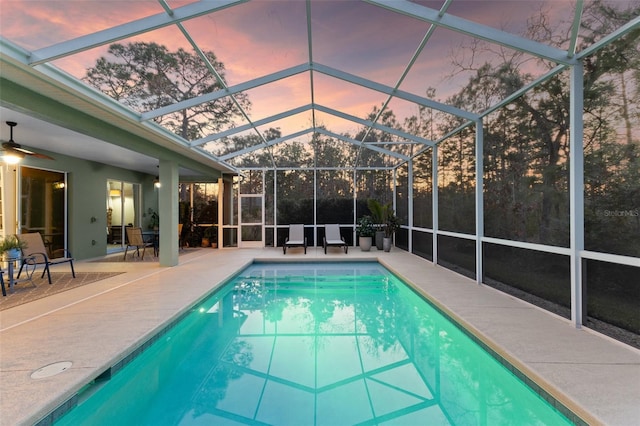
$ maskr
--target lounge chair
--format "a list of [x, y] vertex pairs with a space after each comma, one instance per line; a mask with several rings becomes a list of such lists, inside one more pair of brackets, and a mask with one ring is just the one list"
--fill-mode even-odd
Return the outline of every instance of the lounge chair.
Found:
[[17, 275], [18, 279], [25, 265], [33, 263], [37, 265], [45, 265], [41, 277], [42, 278], [46, 272], [49, 284], [52, 284], [50, 273], [50, 265], [65, 263], [69, 262], [73, 278], [75, 278], [75, 273], [73, 263], [73, 258], [70, 253], [66, 249], [62, 249], [63, 257], [54, 258], [50, 258], [47, 252], [42, 236], [39, 232], [20, 234], [16, 237], [25, 244], [25, 248], [22, 248], [22, 262]]
[[332, 224], [328, 225], [325, 225], [325, 236], [323, 241], [323, 245], [325, 254], [327, 253], [327, 247], [331, 246], [338, 247], [343, 247], [345, 254], [348, 253], [348, 246], [344, 239], [340, 234], [340, 229], [338, 224]]
[[124, 255], [124, 260], [126, 260], [128, 249], [131, 247], [135, 247], [136, 251], [135, 251], [134, 255], [137, 254], [140, 258], [140, 250], [142, 247], [142, 253], [141, 260], [144, 260], [144, 255], [147, 247], [151, 247], [154, 248], [154, 256], [155, 254], [155, 245], [153, 241], [145, 241], [142, 234], [142, 229], [139, 227], [127, 227], [126, 230], [128, 240]]
[[289, 227], [289, 235], [286, 239], [283, 245], [283, 253], [286, 254], [287, 247], [304, 247], [304, 252], [306, 255], [307, 245], [307, 240], [304, 234], [304, 224], [290, 224]]

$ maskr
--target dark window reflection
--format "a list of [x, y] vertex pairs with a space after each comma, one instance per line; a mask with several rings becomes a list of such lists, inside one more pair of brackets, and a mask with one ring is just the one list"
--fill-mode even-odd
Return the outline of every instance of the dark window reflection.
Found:
[[570, 260], [568, 256], [485, 243], [483, 246], [484, 250], [484, 282], [489, 285], [567, 318], [571, 317], [570, 270]]
[[441, 235], [438, 235], [438, 264], [468, 277], [475, 279], [475, 241]]
[[[592, 328], [640, 348], [640, 268], [636, 267], [592, 260], [587, 260], [585, 270], [587, 310], [587, 325]], [[630, 336], [628, 332], [634, 334]]]
[[413, 253], [421, 257], [431, 260], [433, 259], [433, 234], [425, 232], [413, 231], [412, 236], [413, 234]]

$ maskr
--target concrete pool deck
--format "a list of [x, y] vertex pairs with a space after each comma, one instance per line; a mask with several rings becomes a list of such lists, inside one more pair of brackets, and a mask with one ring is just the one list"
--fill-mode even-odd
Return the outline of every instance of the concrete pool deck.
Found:
[[[308, 248], [306, 256], [301, 250], [290, 249], [285, 257], [280, 248], [200, 250], [180, 256], [180, 264], [172, 268], [161, 267], [155, 262], [100, 263], [96, 262], [76, 262], [76, 271], [97, 272], [119, 271], [125, 273], [0, 312], [0, 425], [29, 425], [37, 423], [101, 373], [121, 360], [136, 346], [147, 340], [215, 287], [254, 259], [294, 261], [376, 259], [414, 285], [444, 310], [478, 335], [480, 340], [529, 376], [532, 380], [590, 424], [636, 426], [640, 418], [640, 351], [585, 328], [576, 329], [566, 320], [526, 303], [398, 249], [388, 253], [375, 250], [366, 253], [352, 247], [347, 255], [337, 248], [325, 255], [322, 248]], [[33, 372], [45, 366], [62, 361], [72, 361], [72, 366], [59, 374], [39, 379], [30, 378]]]

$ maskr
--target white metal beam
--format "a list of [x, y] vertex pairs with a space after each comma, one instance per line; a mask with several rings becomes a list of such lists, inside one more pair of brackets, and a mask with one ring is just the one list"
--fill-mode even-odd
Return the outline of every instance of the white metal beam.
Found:
[[400, 98], [419, 105], [434, 109], [450, 114], [470, 120], [476, 120], [479, 116], [473, 113], [420, 96], [412, 94], [408, 92], [397, 90], [389, 86], [374, 82], [370, 80], [320, 64], [315, 63], [311, 65], [311, 69], [329, 76], [339, 79], [373, 90]]
[[492, 43], [504, 46], [558, 63], [570, 64], [574, 62], [568, 56], [566, 51], [550, 46], [481, 24], [448, 14], [442, 15], [439, 11], [405, 0], [365, 0], [366, 2], [409, 16], [426, 21], [444, 28]]
[[273, 139], [261, 144], [257, 144], [253, 146], [245, 148], [241, 150], [226, 154], [219, 157], [221, 160], [226, 161], [241, 155], [272, 146], [285, 141], [313, 132], [314, 130], [313, 128], [310, 128], [297, 132], [291, 134], [280, 138]]
[[640, 28], [640, 17], [636, 17], [615, 31], [607, 35], [583, 50], [576, 54], [576, 59], [581, 59], [592, 54], [597, 51], [601, 49], [601, 48], [622, 37], [628, 33], [639, 28]]
[[[416, 143], [433, 146], [434, 142], [411, 134], [366, 120], [320, 105], [311, 105], [309, 104], [296, 108], [253, 122], [253, 124], [246, 124], [223, 131], [191, 142], [191, 146], [198, 146], [208, 142], [231, 136], [253, 128], [254, 127], [265, 125], [278, 120], [313, 109], [314, 109], [366, 126], [371, 126], [377, 129], [409, 140]], [[400, 144], [406, 142], [393, 142], [389, 141], [390, 144]]]
[[504, 246], [511, 247], [519, 248], [531, 251], [531, 250], [546, 253], [556, 254], [565, 256], [569, 256], [571, 251], [570, 248], [566, 247], [555, 246], [532, 243], [521, 241], [511, 240], [498, 238], [488, 237], [483, 237], [483, 242]]
[[183, 101], [150, 111], [141, 114], [141, 120], [144, 121], [150, 120], [160, 116], [190, 108], [200, 104], [213, 101], [267, 84], [287, 78], [310, 70], [309, 64], [302, 64], [297, 66], [292, 67], [261, 77], [251, 80], [213, 92], [205, 94]]
[[[316, 128], [315, 132], [331, 137], [359, 146], [361, 145], [361, 141], [348, 137], [344, 135], [340, 135], [322, 128]], [[400, 159], [406, 161], [410, 160], [408, 156], [384, 149], [379, 147], [375, 145], [364, 144], [364, 147], [374, 151]]]
[[604, 262], [615, 263], [622, 265], [626, 265], [635, 267], [640, 268], [640, 257], [625, 256], [621, 255], [616, 255], [607, 253], [603, 253], [587, 251], [582, 250], [581, 255], [582, 259], [589, 259], [596, 260]]
[[231, 128], [225, 131], [210, 135], [206, 137], [191, 142], [191, 146], [198, 146], [213, 141], [249, 130], [256, 127], [268, 124], [271, 122], [286, 118], [312, 109], [312, 104], [307, 104], [269, 117], [236, 127]]
[[[306, 0], [306, 18], [307, 32], [308, 54], [308, 64], [313, 64], [313, 46], [311, 8], [311, 0]], [[310, 73], [310, 93], [311, 103], [314, 104], [315, 102], [315, 97], [314, 78], [313, 73]], [[312, 113], [312, 127], [317, 128], [316, 122], [315, 109]]]
[[[435, 142], [435, 146], [446, 140], [456, 134], [460, 132], [471, 125], [475, 123], [475, 120], [471, 121], [468, 121], [464, 123], [456, 128], [450, 131], [441, 137]], [[429, 148], [426, 147], [419, 150], [411, 156], [415, 157], [419, 155]]]
[[436, 145], [434, 142], [411, 134], [376, 123], [370, 120], [365, 120], [349, 114], [330, 108], [320, 105], [314, 105], [314, 108], [318, 110], [334, 116], [360, 124], [364, 126], [369, 126], [387, 133], [393, 134], [402, 138], [430, 146]]
[[570, 44], [568, 50], [568, 55], [571, 57], [575, 56], [578, 34], [579, 36], [579, 32], [584, 5], [584, 0], [577, 0], [575, 10], [573, 23], [571, 29]]
[[84, 36], [33, 51], [29, 62], [32, 66], [48, 62], [83, 51], [164, 27], [230, 7], [249, 0], [220, 0], [215, 2], [211, 1], [196, 2], [173, 10], [173, 14], [161, 13], [116, 26]]
[[[176, 25], [183, 34], [197, 54], [205, 64], [207, 68], [223, 88], [223, 90], [227, 90], [228, 86], [226, 82], [202, 49], [200, 47], [191, 36], [181, 22]], [[253, 130], [265, 145], [267, 143], [266, 139], [262, 133], [254, 126], [248, 112], [238, 100], [235, 95], [229, 95], [235, 106], [247, 122], [253, 126]], [[274, 168], [276, 163], [272, 153], [270, 151], [269, 153]]]
[[524, 95], [528, 91], [537, 86], [550, 79], [567, 68], [567, 66], [563, 65], [558, 65], [542, 76], [521, 88], [499, 102], [490, 107], [481, 113], [480, 114], [481, 117], [485, 117], [490, 114], [499, 109], [512, 102], [516, 99]]
[[[435, 25], [431, 24], [429, 28], [413, 54], [409, 62], [405, 67], [401, 75], [394, 86], [394, 90], [398, 90], [400, 86], [417, 60], [435, 30]], [[385, 111], [393, 98], [393, 95], [389, 95], [382, 105], [372, 122], [377, 123], [382, 115]], [[439, 11], [441, 15], [445, 13], [452, 0], [448, 0]], [[367, 138], [373, 127], [369, 127], [362, 138], [362, 144]], [[359, 160], [359, 154], [357, 158]]]

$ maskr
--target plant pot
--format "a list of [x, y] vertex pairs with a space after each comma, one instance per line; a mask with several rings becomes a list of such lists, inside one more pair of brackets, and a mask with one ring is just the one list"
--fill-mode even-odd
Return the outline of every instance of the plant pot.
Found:
[[217, 248], [217, 242], [211, 242], [211, 248]]
[[376, 247], [378, 250], [382, 250], [383, 248], [384, 231], [377, 231], [375, 237], [375, 241]]
[[384, 252], [390, 252], [392, 246], [393, 238], [391, 237], [384, 237], [383, 240], [383, 248]]
[[371, 248], [373, 243], [373, 238], [371, 237], [360, 236], [359, 239], [359, 245], [362, 251], [370, 251]]
[[21, 256], [21, 250], [16, 248], [17, 249], [12, 249], [8, 250], [2, 254], [2, 258], [5, 260], [12, 259], [19, 259]]
[[202, 238], [201, 241], [201, 247], [210, 247], [211, 244], [208, 238]]

